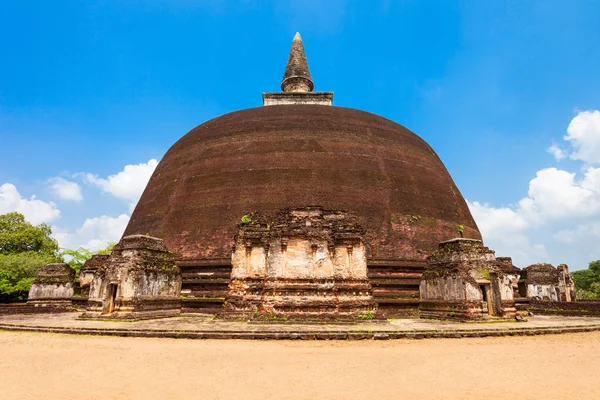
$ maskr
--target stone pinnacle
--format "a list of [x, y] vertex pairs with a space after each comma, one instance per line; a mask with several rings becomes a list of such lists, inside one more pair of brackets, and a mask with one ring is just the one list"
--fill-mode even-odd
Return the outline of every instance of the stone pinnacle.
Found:
[[306, 57], [302, 40], [300, 34], [297, 32], [293, 40], [284, 75], [281, 85], [281, 89], [285, 92], [311, 92], [314, 87], [310, 74]]

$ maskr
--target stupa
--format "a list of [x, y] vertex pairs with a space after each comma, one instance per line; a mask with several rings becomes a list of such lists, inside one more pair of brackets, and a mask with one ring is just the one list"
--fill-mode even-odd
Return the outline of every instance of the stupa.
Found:
[[132, 215], [124, 236], [140, 234], [160, 238], [175, 256], [183, 274], [182, 297], [184, 311], [218, 311], [226, 296], [232, 265], [232, 253], [242, 217], [251, 213], [265, 214], [310, 207], [353, 214], [364, 231], [363, 239], [368, 278], [380, 311], [398, 314], [416, 313], [419, 300], [419, 281], [428, 255], [442, 242], [457, 237], [459, 226], [464, 237], [481, 241], [481, 235], [462, 195], [435, 151], [421, 138], [403, 126], [380, 116], [360, 110], [332, 106], [333, 92], [313, 92], [314, 87], [301, 37], [295, 34], [281, 86], [283, 92], [263, 93], [263, 106], [229, 113], [199, 125], [186, 134], [169, 149], [155, 170]]

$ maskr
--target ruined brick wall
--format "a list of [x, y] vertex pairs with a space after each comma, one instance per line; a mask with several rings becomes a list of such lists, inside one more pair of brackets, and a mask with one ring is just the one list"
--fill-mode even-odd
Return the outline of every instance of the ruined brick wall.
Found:
[[496, 258], [494, 252], [486, 247], [479, 241], [464, 239], [454, 239], [440, 244], [439, 248], [427, 258], [427, 267], [423, 275], [421, 283], [421, 299], [436, 299], [482, 301], [483, 297], [478, 285], [477, 280], [490, 280], [490, 273], [497, 270]]
[[63, 263], [47, 264], [39, 271], [37, 276], [30, 288], [28, 298], [28, 302], [61, 301], [69, 301], [74, 293], [73, 284], [75, 272], [68, 264]]
[[[574, 283], [566, 265], [556, 268], [550, 264], [546, 263], [532, 264], [522, 270], [521, 278], [526, 286], [526, 294], [528, 298], [549, 301], [564, 301], [571, 300], [571, 293], [574, 299]], [[567, 289], [570, 293], [567, 295]]]
[[600, 317], [600, 301], [593, 301], [579, 300], [574, 302], [552, 301], [546, 301], [534, 299], [531, 299], [527, 305], [526, 309], [533, 312], [534, 314], [553, 315], [578, 316], [589, 316]]
[[318, 207], [308, 207], [303, 209], [287, 210], [274, 214], [252, 214], [248, 216], [250, 222], [240, 227], [232, 257], [232, 278], [255, 278], [275, 277], [287, 279], [323, 279], [327, 278], [346, 279], [367, 279], [366, 254], [362, 237], [364, 230], [358, 225], [356, 216], [340, 211], [325, 211]]
[[116, 245], [108, 258], [98, 268], [91, 283], [87, 310], [83, 317], [95, 317], [106, 312], [110, 294], [110, 286], [115, 285], [114, 311], [117, 317], [137, 317], [145, 311], [174, 310], [180, 308], [181, 272], [175, 261], [174, 255], [169, 252], [161, 239], [140, 235], [126, 236]]
[[500, 317], [510, 317], [516, 311], [514, 307], [513, 289], [511, 275], [506, 273], [508, 260], [497, 260], [493, 251], [483, 245], [481, 241], [469, 239], [456, 238], [439, 244], [439, 248], [427, 258], [427, 265], [421, 279], [420, 288], [420, 307], [422, 317], [431, 318], [453, 318], [462, 319], [481, 318], [491, 314]]
[[85, 296], [89, 295], [90, 286], [95, 274], [99, 267], [103, 265], [106, 261], [110, 255], [104, 255], [96, 254], [86, 261], [80, 270], [79, 278], [81, 290], [81, 295]]
[[358, 225], [356, 216], [342, 211], [330, 211], [315, 207], [307, 207], [300, 209], [288, 209], [272, 214], [246, 214], [235, 240], [236, 244], [232, 256], [232, 272], [224, 308], [229, 312], [240, 312], [279, 313], [287, 315], [306, 315], [314, 318], [373, 311], [375, 307], [371, 288], [368, 282], [366, 256], [362, 237], [364, 230]]

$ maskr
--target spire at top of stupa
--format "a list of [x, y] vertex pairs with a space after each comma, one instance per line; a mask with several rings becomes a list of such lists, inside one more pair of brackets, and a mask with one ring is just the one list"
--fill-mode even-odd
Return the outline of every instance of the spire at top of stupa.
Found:
[[297, 32], [293, 39], [286, 67], [281, 86], [282, 91], [287, 92], [311, 92], [314, 88], [314, 84], [311, 78], [303, 43], [300, 34]]
[[300, 34], [296, 33], [293, 40], [281, 86], [282, 92], [264, 92], [262, 96], [263, 98], [263, 105], [267, 106], [280, 105], [320, 105], [331, 106], [333, 98], [333, 92], [313, 92], [314, 86], [309, 70], [302, 40]]

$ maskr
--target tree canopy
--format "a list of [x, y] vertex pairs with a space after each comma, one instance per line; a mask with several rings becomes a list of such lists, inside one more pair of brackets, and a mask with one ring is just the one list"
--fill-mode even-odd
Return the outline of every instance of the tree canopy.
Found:
[[52, 232], [50, 226], [43, 224], [36, 226], [27, 222], [22, 214], [15, 212], [0, 215], [0, 302], [13, 301], [20, 301], [26, 299], [31, 284], [37, 275], [38, 271], [46, 264], [56, 262], [61, 262], [62, 258], [59, 252], [59, 246], [57, 241], [50, 236]]
[[46, 224], [42, 224], [35, 226], [25, 220], [25, 218], [22, 214], [15, 212], [0, 215], [0, 254], [14, 254], [24, 252], [34, 252], [43, 255], [58, 255], [59, 247], [58, 242], [50, 236], [52, 232], [50, 226]]
[[[46, 264], [66, 261], [76, 272], [76, 279], [78, 279], [80, 268], [94, 253], [83, 247], [74, 250], [66, 249], [60, 249], [57, 241], [51, 237], [52, 230], [48, 224], [33, 225], [28, 222], [22, 214], [15, 212], [0, 215], [0, 302], [22, 301], [26, 299], [31, 285], [41, 268]], [[116, 243], [110, 243], [107, 248], [100, 250], [95, 254], [108, 254]]]
[[600, 260], [589, 262], [588, 269], [576, 271], [572, 273], [576, 286], [578, 298], [600, 299]]
[[41, 254], [31, 251], [11, 254], [0, 254], [0, 303], [26, 300], [31, 284], [35, 279], [39, 271], [44, 265], [62, 261], [53, 255]]
[[60, 252], [66, 261], [76, 272], [76, 279], [78, 279], [79, 273], [81, 268], [85, 262], [89, 259], [95, 254], [109, 254], [112, 250], [115, 244], [116, 243], [110, 243], [107, 247], [99, 251], [93, 252], [84, 247], [80, 247], [74, 250], [68, 249], [64, 249]]

